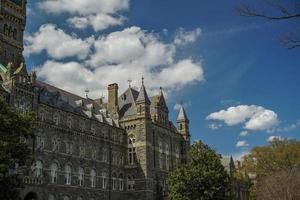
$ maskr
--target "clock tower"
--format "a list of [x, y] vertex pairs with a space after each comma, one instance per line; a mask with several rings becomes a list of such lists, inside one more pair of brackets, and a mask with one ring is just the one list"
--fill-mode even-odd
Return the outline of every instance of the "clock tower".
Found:
[[0, 64], [5, 67], [7, 67], [8, 63], [12, 63], [12, 71], [19, 67], [24, 60], [22, 53], [23, 53], [23, 35], [25, 27], [26, 21], [26, 0], [0, 0]]

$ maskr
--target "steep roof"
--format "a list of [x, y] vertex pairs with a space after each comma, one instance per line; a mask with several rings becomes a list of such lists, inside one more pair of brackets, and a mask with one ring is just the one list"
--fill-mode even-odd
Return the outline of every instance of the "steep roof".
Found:
[[179, 114], [177, 120], [178, 121], [189, 121], [184, 108], [181, 104]]
[[134, 115], [136, 114], [136, 105], [135, 103], [139, 95], [139, 92], [134, 89], [130, 87], [119, 97], [118, 101], [119, 107], [119, 113], [121, 118], [124, 117]]
[[140, 102], [143, 101], [150, 105], [151, 103], [151, 101], [150, 101], [144, 85], [143, 83], [142, 86], [141, 86], [139, 94], [137, 99], [136, 102]]

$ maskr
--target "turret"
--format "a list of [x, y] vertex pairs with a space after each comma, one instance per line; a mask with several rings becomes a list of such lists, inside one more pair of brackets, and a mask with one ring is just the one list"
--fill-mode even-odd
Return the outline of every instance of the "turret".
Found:
[[180, 109], [179, 114], [177, 120], [177, 129], [178, 131], [183, 137], [187, 143], [188, 146], [190, 144], [190, 140], [189, 123], [189, 119], [188, 119], [184, 108], [182, 104], [180, 107]]
[[136, 101], [136, 106], [137, 112], [139, 116], [148, 117], [146, 118], [150, 117], [150, 109], [151, 101], [150, 101], [146, 91], [146, 89], [144, 85], [144, 78], [142, 78], [142, 85], [140, 89], [138, 97]]

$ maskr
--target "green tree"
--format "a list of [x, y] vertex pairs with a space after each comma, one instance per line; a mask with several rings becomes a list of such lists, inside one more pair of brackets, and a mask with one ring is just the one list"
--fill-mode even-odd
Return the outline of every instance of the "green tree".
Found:
[[254, 183], [251, 189], [253, 199], [258, 199], [271, 200], [282, 199], [291, 200], [300, 198], [300, 183], [299, 179], [300, 175], [300, 142], [293, 140], [286, 140], [282, 141], [278, 140], [274, 140], [268, 146], [256, 147], [251, 150], [250, 154], [244, 157], [243, 163], [239, 169], [237, 175], [246, 177], [250, 177], [254, 182]]
[[24, 141], [32, 136], [32, 126], [34, 118], [33, 114], [20, 115], [14, 110], [8, 106], [4, 100], [0, 96], [0, 199], [7, 200], [15, 200], [19, 199], [19, 195], [18, 191], [21, 186], [22, 188], [22, 181], [21, 177], [17, 174], [18, 166], [24, 166], [28, 165], [31, 161], [31, 155], [30, 151], [28, 147]]
[[221, 163], [221, 156], [208, 146], [200, 142], [197, 142], [191, 146], [188, 152], [188, 160], [187, 164], [182, 166], [178, 168], [173, 172], [170, 173], [168, 177], [169, 193], [169, 198], [172, 200], [222, 200], [227, 198], [229, 191], [229, 177]]

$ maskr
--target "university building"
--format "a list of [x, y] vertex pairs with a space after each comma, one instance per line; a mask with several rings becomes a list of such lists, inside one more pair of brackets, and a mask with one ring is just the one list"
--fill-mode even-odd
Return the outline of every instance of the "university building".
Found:
[[165, 199], [167, 195], [166, 175], [178, 166], [186, 161], [186, 150], [190, 144], [189, 121], [183, 107], [181, 107], [175, 126], [169, 119], [169, 110], [162, 89], [157, 95], [150, 97], [147, 93], [146, 86], [143, 80], [139, 90], [129, 87], [124, 93], [119, 92], [117, 83], [108, 85], [108, 99], [106, 103], [102, 98], [94, 99], [79, 96], [37, 80], [35, 72], [28, 73], [23, 56], [23, 34], [26, 22], [26, 0], [0, 0], [0, 93], [19, 113], [36, 112], [37, 120], [34, 130], [34, 139], [24, 140], [32, 150], [35, 158], [31, 168], [21, 169], [25, 186], [21, 191], [22, 199], [28, 200], [144, 200]]

